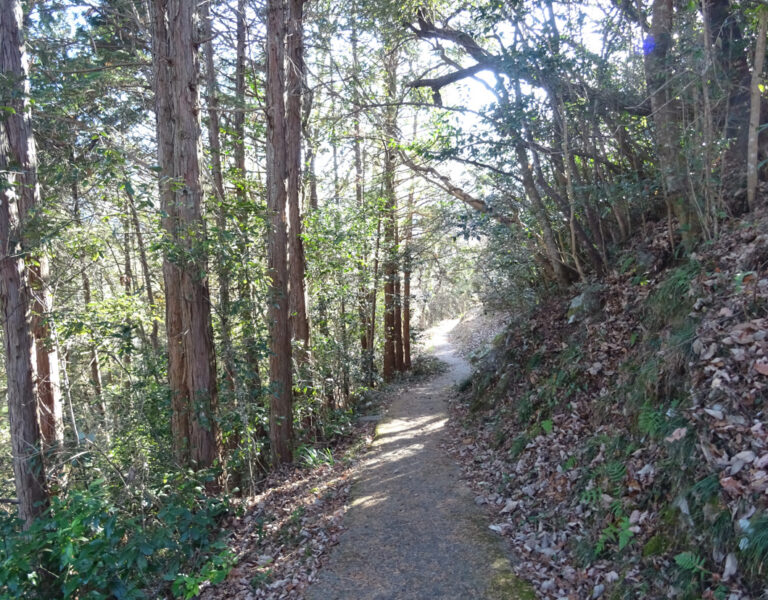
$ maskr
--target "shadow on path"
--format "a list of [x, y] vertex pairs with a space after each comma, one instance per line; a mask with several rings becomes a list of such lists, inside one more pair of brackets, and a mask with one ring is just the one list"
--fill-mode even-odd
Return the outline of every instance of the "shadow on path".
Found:
[[470, 599], [509, 600], [534, 598], [532, 589], [513, 575], [500, 540], [488, 529], [485, 516], [475, 504], [472, 493], [460, 479], [459, 468], [439, 446], [446, 433], [447, 415], [445, 401], [453, 392], [452, 385], [471, 374], [469, 367], [453, 350], [446, 337], [457, 321], [448, 321], [435, 328], [430, 351], [449, 366], [447, 372], [411, 387], [394, 399], [387, 418], [377, 429], [377, 438], [363, 460], [352, 493], [351, 506], [345, 520], [346, 530], [314, 584], [307, 590], [307, 600], [363, 600]]

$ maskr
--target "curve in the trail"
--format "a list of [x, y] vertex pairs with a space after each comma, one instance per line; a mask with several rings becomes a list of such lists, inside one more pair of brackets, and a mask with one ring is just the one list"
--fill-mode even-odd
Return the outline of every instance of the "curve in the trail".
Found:
[[378, 426], [376, 439], [363, 460], [352, 493], [351, 506], [345, 520], [346, 530], [306, 596], [308, 600], [511, 600], [535, 598], [531, 588], [513, 575], [500, 539], [489, 530], [484, 516], [474, 502], [473, 495], [461, 480], [458, 467], [439, 446], [446, 433], [446, 400], [453, 391], [452, 385], [470, 375], [469, 365], [454, 352], [446, 336], [457, 321], [447, 321], [433, 330], [430, 351], [449, 366], [445, 373], [411, 386], [393, 399], [387, 418]]

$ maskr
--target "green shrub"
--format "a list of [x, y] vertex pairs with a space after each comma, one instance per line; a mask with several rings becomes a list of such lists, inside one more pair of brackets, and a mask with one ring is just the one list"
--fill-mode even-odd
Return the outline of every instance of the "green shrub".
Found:
[[227, 500], [205, 496], [201, 482], [180, 473], [169, 478], [159, 490], [132, 492], [125, 503], [118, 505], [102, 480], [93, 482], [86, 490], [71, 491], [66, 497], [53, 497], [49, 511], [25, 531], [14, 515], [0, 510], [0, 598], [28, 598], [133, 599], [156, 597], [169, 587], [176, 597], [191, 598], [196, 595], [202, 582], [223, 580], [232, 564], [231, 554], [219, 532], [219, 519], [228, 509]]

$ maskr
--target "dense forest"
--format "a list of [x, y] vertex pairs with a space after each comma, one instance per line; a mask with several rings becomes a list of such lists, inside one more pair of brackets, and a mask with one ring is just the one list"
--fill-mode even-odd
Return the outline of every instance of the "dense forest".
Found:
[[[768, 397], [768, 246], [765, 214], [768, 191], [768, 99], [763, 78], [768, 34], [768, 6], [762, 0], [533, 0], [442, 2], [341, 0], [0, 0], [0, 290], [6, 402], [0, 408], [0, 598], [191, 598], [227, 578], [237, 561], [222, 532], [231, 517], [300, 469], [331, 465], [355, 434], [359, 415], [381, 392], [438, 368], [416, 351], [425, 329], [479, 306], [513, 316], [509, 331], [474, 357], [478, 372], [461, 387], [471, 396], [455, 418], [516, 423], [494, 429], [495, 445], [517, 460], [581, 410], [630, 437], [595, 442], [585, 463], [609, 465], [581, 491], [581, 505], [595, 505], [634, 478], [628, 448], [682, 442], [680, 452], [731, 468], [729, 477], [689, 468], [689, 478], [663, 480], [639, 497], [658, 504], [663, 491], [693, 484], [703, 507], [679, 507], [696, 530], [729, 529], [706, 511], [720, 506], [743, 532], [687, 538], [692, 548], [668, 545], [666, 566], [686, 574], [686, 585], [637, 587], [624, 571], [629, 597], [730, 597], [720, 581], [725, 556], [744, 599], [762, 597], [768, 553], [768, 486], [764, 403]], [[635, 510], [608, 502], [589, 565], [640, 537]], [[738, 437], [738, 450], [713, 459], [693, 424], [678, 420], [692, 402]], [[707, 308], [742, 327], [724, 343], [742, 370], [736, 377], [717, 361], [720, 330], [701, 316]], [[539, 597], [600, 597], [606, 585], [570, 595], [542, 576], [535, 589]], [[733, 422], [720, 395], [752, 412]], [[584, 358], [586, 384], [568, 370]], [[622, 333], [614, 340], [602, 329], [616, 321]], [[696, 379], [694, 354], [709, 364]], [[615, 397], [613, 411], [594, 399]], [[271, 582], [251, 576], [254, 590]], [[571, 435], [587, 440], [577, 422]]]

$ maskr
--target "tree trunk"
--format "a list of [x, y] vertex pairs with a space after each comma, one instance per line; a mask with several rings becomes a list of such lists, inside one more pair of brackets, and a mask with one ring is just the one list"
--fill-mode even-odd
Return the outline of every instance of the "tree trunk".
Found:
[[[159, 172], [159, 190], [162, 226], [165, 233], [165, 245], [175, 247], [177, 243], [178, 218], [172, 179], [173, 175], [174, 142], [173, 137], [173, 112], [170, 85], [170, 57], [169, 39], [166, 18], [168, 0], [154, 0], [153, 31], [152, 42], [157, 143]], [[187, 402], [189, 395], [184, 373], [185, 365], [181, 308], [180, 267], [167, 251], [163, 258], [163, 271], [166, 311], [165, 317], [168, 354], [168, 377], [171, 396], [171, 424], [176, 460], [183, 465], [189, 464], [189, 418]]]
[[[406, 371], [410, 370], [412, 366], [411, 359], [411, 335], [410, 326], [411, 312], [410, 308], [412, 259], [414, 197], [415, 191], [412, 183], [407, 202], [404, 232], [403, 286], [402, 305], [402, 330], [403, 352], [403, 366]], [[415, 139], [416, 123], [414, 119], [414, 137]]]
[[32, 312], [32, 329], [35, 340], [40, 427], [44, 449], [55, 448], [63, 444], [64, 436], [58, 350], [52, 342], [48, 322], [52, 308], [50, 293], [48, 289], [49, 263], [47, 256], [40, 254], [37, 259], [37, 264], [32, 263], [28, 266], [29, 278], [33, 301]]
[[[239, 214], [247, 205], [247, 195], [245, 137], [245, 100], [246, 42], [246, 12], [245, 0], [238, 0], [237, 14], [235, 92], [236, 105], [239, 110], [235, 114], [233, 120], [235, 137], [234, 144], [234, 165], [237, 173], [236, 194]], [[245, 348], [245, 361], [248, 366], [246, 385], [254, 397], [258, 396], [261, 390], [261, 382], [258, 347], [252, 315], [252, 299], [249, 268], [246, 259], [244, 267], [244, 276], [239, 278], [238, 293], [241, 300], [241, 317], [244, 323], [243, 340]], [[245, 254], [247, 250], [246, 244], [239, 242], [241, 251]]]
[[215, 415], [217, 399], [217, 386], [205, 249], [205, 231], [202, 213], [202, 192], [200, 178], [200, 135], [198, 83], [199, 73], [195, 5], [185, 0], [169, 0], [169, 23], [171, 58], [171, 85], [174, 116], [174, 195], [178, 210], [181, 246], [187, 255], [181, 273], [182, 326], [185, 363], [186, 389], [188, 393], [190, 459], [194, 468], [210, 467], [219, 456]]
[[130, 211], [134, 229], [136, 233], [140, 264], [147, 296], [147, 300], [152, 316], [152, 329], [150, 335], [150, 342], [155, 353], [159, 350], [158, 329], [158, 324], [156, 318], [154, 317], [156, 304], [152, 285], [151, 274], [145, 245], [138, 214], [132, 192], [128, 190], [127, 194]]
[[751, 74], [747, 58], [748, 54], [744, 47], [743, 33], [739, 24], [740, 19], [730, 0], [703, 0], [700, 4], [709, 34], [709, 39], [718, 68], [717, 79], [722, 83], [723, 78], [728, 92], [728, 101], [720, 116], [726, 119], [721, 121], [725, 134], [730, 143], [725, 154], [724, 172], [727, 176], [726, 186], [731, 194], [742, 189], [747, 178], [747, 166], [744, 160], [748, 148], [750, 109]]
[[399, 235], [399, 228], [396, 222], [395, 231], [395, 246], [398, 250], [398, 259], [395, 274], [394, 290], [395, 298], [395, 316], [394, 320], [395, 354], [395, 369], [400, 372], [404, 371], [404, 358], [402, 330], [402, 306], [401, 281], [399, 263], [399, 248], [400, 244]]
[[680, 147], [681, 127], [679, 112], [679, 103], [675, 96], [675, 89], [670, 84], [670, 69], [668, 54], [673, 42], [672, 32], [674, 11], [672, 0], [653, 0], [651, 34], [648, 43], [650, 50], [646, 55], [645, 64], [647, 85], [651, 99], [656, 141], [667, 202], [678, 219], [685, 247], [690, 251], [700, 237], [700, 223], [696, 213], [693, 198], [688, 197], [686, 182], [686, 163]]
[[[396, 108], [392, 106], [386, 109], [384, 128], [384, 171], [383, 175], [385, 204], [384, 209], [384, 250], [385, 254], [384, 271], [384, 350], [382, 375], [385, 381], [391, 380], [397, 367], [396, 348], [396, 281], [397, 273], [396, 223], [395, 157], [393, 143], [397, 136], [396, 125]], [[386, 96], [389, 103], [394, 103], [396, 98], [397, 68], [398, 53], [390, 49], [385, 59], [386, 65], [385, 82]]]
[[751, 98], [748, 147], [747, 156], [747, 182], [748, 204], [750, 209], [754, 209], [758, 180], [758, 143], [761, 107], [762, 103], [761, 98], [760, 87], [766, 50], [766, 39], [768, 35], [768, 7], [762, 5], [760, 9], [758, 30], [751, 86]]
[[286, 109], [286, 158], [287, 180], [289, 277], [289, 306], [291, 331], [293, 339], [301, 343], [301, 350], [296, 358], [299, 366], [307, 362], [309, 346], [309, 325], [307, 317], [305, 295], [305, 257], [302, 238], [302, 227], [299, 202], [301, 182], [301, 108], [304, 83], [303, 32], [303, 8], [304, 0], [289, 0], [288, 25], [286, 39], [287, 54]]
[[[103, 386], [99, 355], [96, 344], [92, 342], [89, 346], [91, 381], [95, 398], [108, 446], [111, 441], [111, 435], [107, 409], [103, 394]], [[85, 256], [81, 255], [81, 260], [83, 260], [81, 281], [83, 289], [83, 301], [87, 310], [92, 301], [90, 277], [85, 266]], [[71, 186], [74, 210], [74, 220], [78, 228], [82, 226], [80, 211], [80, 200], [77, 180], [73, 179]], [[75, 165], [75, 160], [73, 155], [71, 164]]]
[[[218, 90], [214, 60], [213, 39], [214, 35], [208, 2], [201, 2], [200, 7], [206, 40], [204, 47], [208, 117], [208, 137], [210, 149], [211, 165], [216, 211], [216, 224], [220, 238], [225, 238], [228, 227], [228, 216], [225, 204], [225, 194], [222, 170]], [[230, 270], [227, 264], [227, 258], [223, 248], [223, 244], [219, 244], [216, 255], [219, 295], [219, 313], [221, 332], [222, 357], [227, 385], [231, 392], [235, 390], [235, 368], [230, 319], [231, 315]]]
[[177, 252], [173, 259], [166, 255], [164, 263], [167, 312], [166, 317], [169, 348], [169, 379], [172, 397], [172, 423], [177, 453], [180, 460], [197, 468], [210, 467], [219, 456], [217, 428], [214, 416], [217, 402], [217, 391], [204, 240], [199, 148], [200, 136], [199, 116], [197, 34], [195, 27], [195, 5], [181, 0], [155, 0], [155, 86], [158, 127], [158, 149], [161, 172], [161, 203], [164, 209], [166, 231]]
[[515, 149], [521, 169], [526, 195], [531, 203], [532, 211], [542, 230], [545, 250], [548, 261], [559, 284], [564, 287], [569, 284], [569, 274], [560, 257], [560, 253], [554, 233], [545, 206], [533, 179], [532, 171], [525, 148], [521, 143], [516, 143]]
[[12, 108], [0, 114], [0, 301], [2, 305], [8, 404], [13, 466], [19, 515], [27, 526], [48, 507], [48, 491], [41, 450], [42, 439], [38, 419], [38, 410], [36, 361], [30, 311], [32, 300], [27, 270], [21, 257], [25, 253], [23, 225], [29, 212], [40, 200], [36, 168], [36, 152], [30, 119], [28, 65], [22, 32], [22, 8], [19, 0], [0, 0], [0, 77], [7, 82], [0, 90], [0, 105]]
[[269, 293], [270, 372], [271, 386], [270, 419], [270, 438], [273, 464], [277, 466], [292, 461], [292, 376], [287, 263], [286, 200], [286, 133], [284, 91], [284, 6], [281, 0], [267, 0], [266, 70], [267, 74], [266, 107], [267, 125], [267, 207], [269, 214], [269, 224], [267, 238], [268, 272], [270, 280]]

